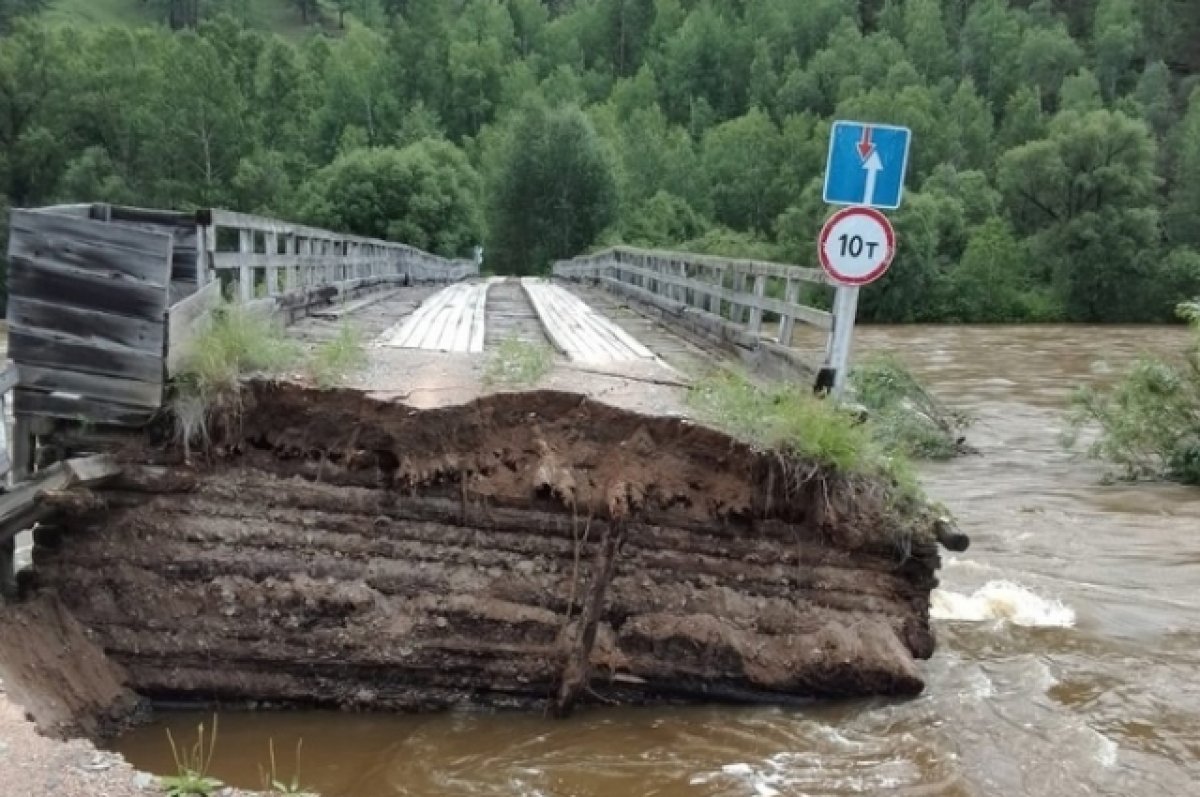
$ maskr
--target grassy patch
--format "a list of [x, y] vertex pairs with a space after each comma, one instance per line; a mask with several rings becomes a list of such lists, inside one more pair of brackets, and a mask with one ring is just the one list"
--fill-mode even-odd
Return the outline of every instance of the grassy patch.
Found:
[[238, 305], [226, 304], [216, 309], [208, 329], [194, 339], [174, 380], [170, 409], [175, 419], [177, 436], [188, 456], [192, 442], [208, 441], [210, 424], [216, 416], [236, 416], [240, 409], [240, 385], [242, 376], [277, 373], [295, 365], [300, 359], [300, 347], [286, 336], [282, 325], [265, 314], [250, 312]]
[[294, 365], [300, 357], [300, 348], [295, 342], [287, 338], [283, 326], [266, 314], [251, 312], [239, 305], [226, 304], [216, 310], [211, 325], [203, 334], [197, 337], [184, 359], [179, 381], [202, 394], [211, 395], [236, 391], [242, 376], [257, 373], [275, 373]]
[[1192, 325], [1193, 341], [1179, 362], [1171, 362], [1147, 357], [1138, 361], [1127, 375], [1108, 391], [1080, 388], [1073, 398], [1065, 444], [1073, 448], [1089, 430], [1098, 427], [1099, 433], [1087, 447], [1087, 455], [1115, 466], [1111, 476], [1127, 480], [1166, 479], [1200, 486], [1200, 301], [1181, 305], [1180, 312]]
[[736, 374], [719, 374], [697, 381], [689, 391], [688, 403], [701, 419], [722, 430], [765, 449], [773, 449], [811, 460], [826, 468], [848, 475], [879, 476], [891, 481], [905, 497], [917, 497], [921, 493], [914, 471], [904, 451], [887, 449], [876, 440], [870, 420], [865, 422], [831, 402], [814, 397], [810, 390], [798, 385], [782, 384], [763, 389]]
[[850, 377], [857, 399], [870, 414], [872, 434], [884, 450], [901, 452], [910, 457], [922, 459], [948, 459], [965, 452], [965, 432], [972, 421], [969, 417], [944, 405], [931, 394], [898, 359], [885, 355], [874, 355], [863, 359], [853, 370]]
[[544, 345], [531, 344], [514, 337], [509, 337], [502, 341], [489, 358], [484, 376], [484, 384], [490, 386], [527, 387], [535, 384], [547, 374], [553, 365], [553, 351]]
[[348, 321], [343, 321], [335, 338], [322, 344], [315, 349], [310, 358], [308, 369], [314, 381], [321, 387], [329, 387], [353, 372], [360, 370], [367, 364], [368, 358], [361, 335], [355, 326]]

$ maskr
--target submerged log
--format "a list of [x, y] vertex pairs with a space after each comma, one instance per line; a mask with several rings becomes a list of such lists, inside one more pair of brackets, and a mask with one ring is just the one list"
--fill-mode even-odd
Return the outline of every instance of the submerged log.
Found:
[[924, 685], [914, 660], [933, 654], [928, 602], [939, 561], [932, 517], [892, 513], [885, 484], [851, 479], [748, 447], [718, 432], [677, 419], [637, 415], [570, 394], [548, 392], [494, 395], [460, 407], [421, 411], [347, 391], [308, 391], [296, 386], [258, 384], [246, 395], [243, 414], [202, 464], [172, 465], [160, 450], [125, 465], [121, 476], [75, 498], [47, 497], [58, 513], [53, 541], [35, 547], [37, 587], [56, 594], [143, 696], [168, 701], [212, 701], [416, 710], [467, 704], [569, 711], [575, 703], [688, 701], [789, 702], [812, 697], [918, 693]]

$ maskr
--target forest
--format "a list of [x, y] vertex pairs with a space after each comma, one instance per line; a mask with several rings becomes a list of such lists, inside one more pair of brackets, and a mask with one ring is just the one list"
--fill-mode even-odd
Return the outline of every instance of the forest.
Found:
[[98, 201], [166, 208], [224, 207], [402, 241], [445, 255], [463, 255], [482, 244], [486, 268], [497, 273], [540, 273], [556, 260], [617, 242], [815, 265], [815, 237], [829, 211], [820, 194], [831, 121], [844, 118], [909, 126], [915, 134], [903, 208], [892, 214], [900, 246], [890, 274], [862, 294], [861, 316], [877, 322], [1132, 322], [1173, 320], [1175, 306], [1200, 291], [1200, 0], [341, 0], [185, 0], [94, 0], [112, 21], [71, 13], [75, 0], [0, 0], [0, 187], [8, 207]]

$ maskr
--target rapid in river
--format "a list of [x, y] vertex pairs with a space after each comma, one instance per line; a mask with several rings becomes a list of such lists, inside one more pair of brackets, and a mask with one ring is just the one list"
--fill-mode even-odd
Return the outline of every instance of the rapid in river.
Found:
[[[1178, 328], [994, 327], [866, 327], [858, 333], [858, 350], [890, 350], [905, 359], [939, 397], [977, 417], [969, 438], [980, 454], [923, 468], [925, 488], [951, 509], [974, 542], [967, 554], [946, 554], [934, 608], [940, 649], [924, 667], [928, 689], [918, 700], [818, 703], [807, 709], [729, 709], [585, 710], [567, 722], [512, 714], [459, 713], [430, 716], [374, 716], [320, 712], [223, 714], [213, 769], [215, 776], [242, 787], [259, 788], [273, 738], [281, 780], [291, 780], [297, 740], [302, 738], [300, 782], [328, 797], [423, 795], [587, 797], [793, 795], [1195, 795], [1200, 785], [1200, 490], [1162, 485], [1104, 485], [1102, 468], [1063, 450], [1059, 441], [1066, 404], [1075, 385], [1111, 382], [1140, 351], [1167, 353], [1183, 350], [1187, 332]], [[171, 728], [177, 740], [191, 739], [205, 715], [170, 713], [116, 741], [115, 748], [141, 769], [169, 775], [174, 768], [163, 727]]]

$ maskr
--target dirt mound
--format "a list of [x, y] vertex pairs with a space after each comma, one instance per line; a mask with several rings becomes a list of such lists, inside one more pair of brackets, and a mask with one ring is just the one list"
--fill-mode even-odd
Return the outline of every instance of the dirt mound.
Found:
[[81, 626], [54, 596], [42, 596], [21, 604], [0, 606], [0, 674], [6, 691], [33, 718], [42, 733], [61, 737], [79, 735], [95, 737], [110, 735], [139, 707], [139, 700], [126, 686], [126, 675], [90, 640]]
[[54, 591], [145, 695], [160, 699], [423, 709], [465, 704], [531, 707], [593, 701], [725, 700], [778, 702], [802, 697], [916, 693], [923, 685], [913, 660], [934, 651], [927, 610], [939, 557], [930, 527], [886, 512], [887, 488], [765, 453], [685, 420], [638, 415], [567, 393], [496, 394], [459, 407], [420, 411], [351, 391], [312, 391], [288, 384], [251, 385], [237, 423], [226, 423], [205, 462], [184, 465], [169, 451], [156, 470], [130, 465], [123, 480], [81, 501], [66, 501], [58, 526], [41, 531], [35, 553], [38, 588]]

